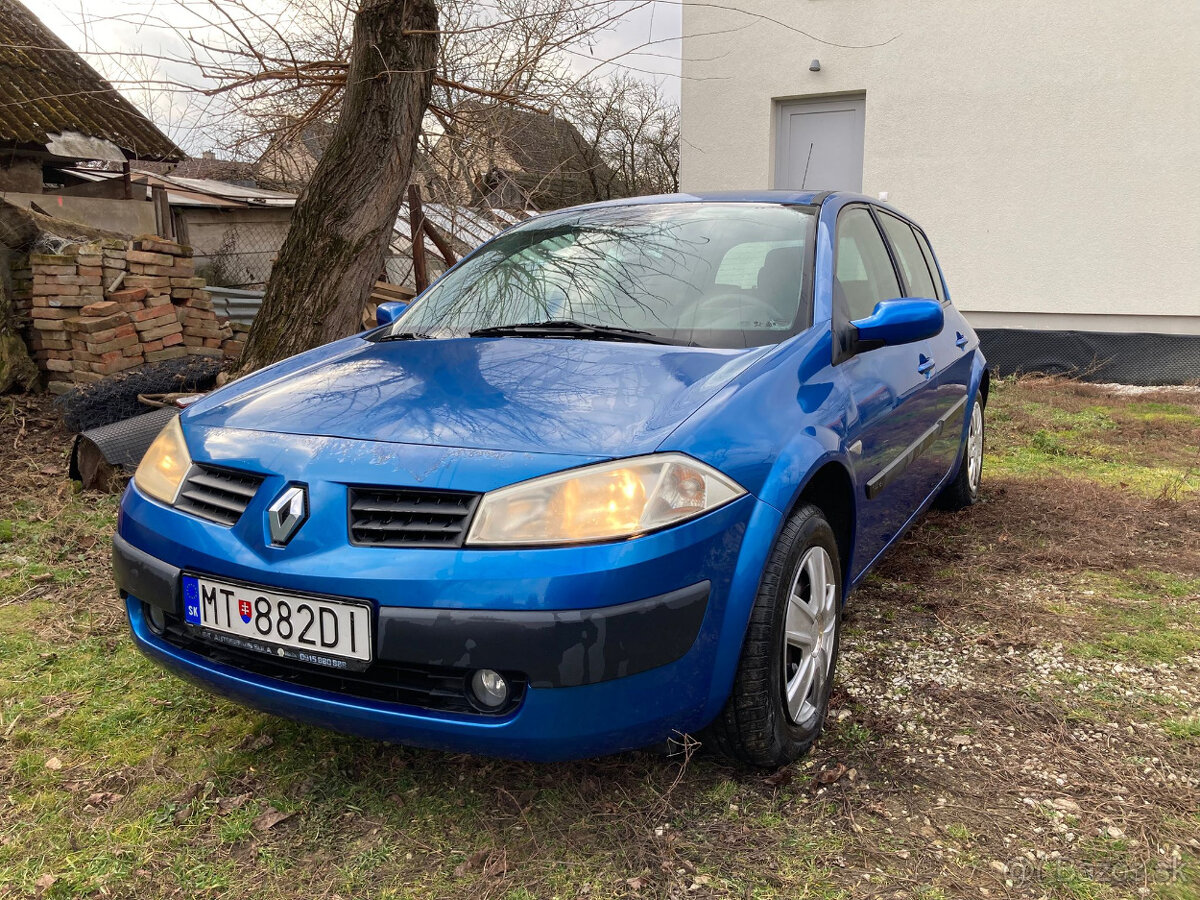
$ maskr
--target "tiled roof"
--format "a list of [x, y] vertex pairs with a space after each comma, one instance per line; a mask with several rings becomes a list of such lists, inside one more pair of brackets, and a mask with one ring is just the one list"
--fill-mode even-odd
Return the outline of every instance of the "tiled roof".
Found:
[[17, 0], [0, 0], [0, 143], [44, 146], [52, 140], [51, 135], [73, 132], [111, 142], [121, 148], [127, 156], [136, 159], [182, 159], [182, 151], [76, 53], [70, 49]]

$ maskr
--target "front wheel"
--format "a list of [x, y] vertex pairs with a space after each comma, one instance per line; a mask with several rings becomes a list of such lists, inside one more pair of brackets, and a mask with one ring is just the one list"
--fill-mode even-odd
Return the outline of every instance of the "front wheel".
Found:
[[838, 548], [834, 533], [819, 509], [807, 504], [796, 511], [787, 522], [769, 558], [751, 616], [731, 697], [709, 730], [717, 746], [726, 755], [741, 762], [765, 768], [776, 768], [791, 762], [807, 751], [820, 733], [827, 708], [838, 651], [843, 586]]
[[984, 407], [978, 394], [973, 403], [967, 436], [957, 474], [954, 479], [944, 488], [935, 501], [938, 508], [957, 511], [973, 504], [978, 500], [982, 473], [984, 442]]

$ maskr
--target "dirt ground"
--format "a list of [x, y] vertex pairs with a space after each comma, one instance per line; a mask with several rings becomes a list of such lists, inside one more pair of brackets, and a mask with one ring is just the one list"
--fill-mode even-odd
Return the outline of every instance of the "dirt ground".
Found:
[[738, 770], [699, 748], [680, 759], [641, 753], [559, 765], [512, 763], [366, 743], [245, 710], [205, 695], [158, 670], [131, 649], [107, 570], [116, 498], [76, 491], [65, 475], [68, 441], [48, 403], [37, 397], [0, 397], [0, 897], [452, 897], [457, 898], [1200, 897], [1200, 398], [1195, 391], [1126, 392], [1051, 378], [999, 383], [992, 392], [982, 501], [962, 514], [933, 513], [907, 537], [848, 603], [837, 683], [825, 734], [805, 760], [772, 775]]

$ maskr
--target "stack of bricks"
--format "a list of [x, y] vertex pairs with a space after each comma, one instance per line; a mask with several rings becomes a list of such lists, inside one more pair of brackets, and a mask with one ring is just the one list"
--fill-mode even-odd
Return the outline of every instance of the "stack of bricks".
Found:
[[217, 316], [204, 279], [195, 276], [191, 248], [150, 235], [128, 241], [110, 240], [71, 245], [55, 254], [32, 253], [12, 261], [13, 287], [18, 315], [29, 320], [29, 342], [38, 366], [46, 373], [49, 389], [60, 394], [78, 384], [89, 383], [146, 363], [190, 355], [236, 358], [240, 354], [245, 335]]

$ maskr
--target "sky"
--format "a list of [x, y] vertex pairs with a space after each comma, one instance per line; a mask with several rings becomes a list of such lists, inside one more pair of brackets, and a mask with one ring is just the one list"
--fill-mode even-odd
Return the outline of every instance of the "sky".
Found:
[[[182, 41], [167, 30], [152, 24], [140, 25], [133, 20], [145, 12], [178, 16], [174, 0], [44, 0], [40, 3], [25, 2], [67, 44], [82, 54], [188, 152], [196, 155], [214, 145], [212, 103], [183, 88], [168, 90], [145, 83], [167, 80], [187, 85], [198, 83], [197, 73], [190, 66], [170, 61], [182, 56]], [[643, 0], [613, 0], [618, 7], [625, 7], [625, 14], [616, 27], [597, 36], [592, 48], [580, 48], [570, 60], [571, 66], [582, 74], [604, 60], [620, 57], [620, 65], [637, 76], [658, 82], [669, 96], [679, 100], [680, 0], [657, 0], [645, 6]], [[600, 68], [600, 72], [615, 70], [615, 65]]]

